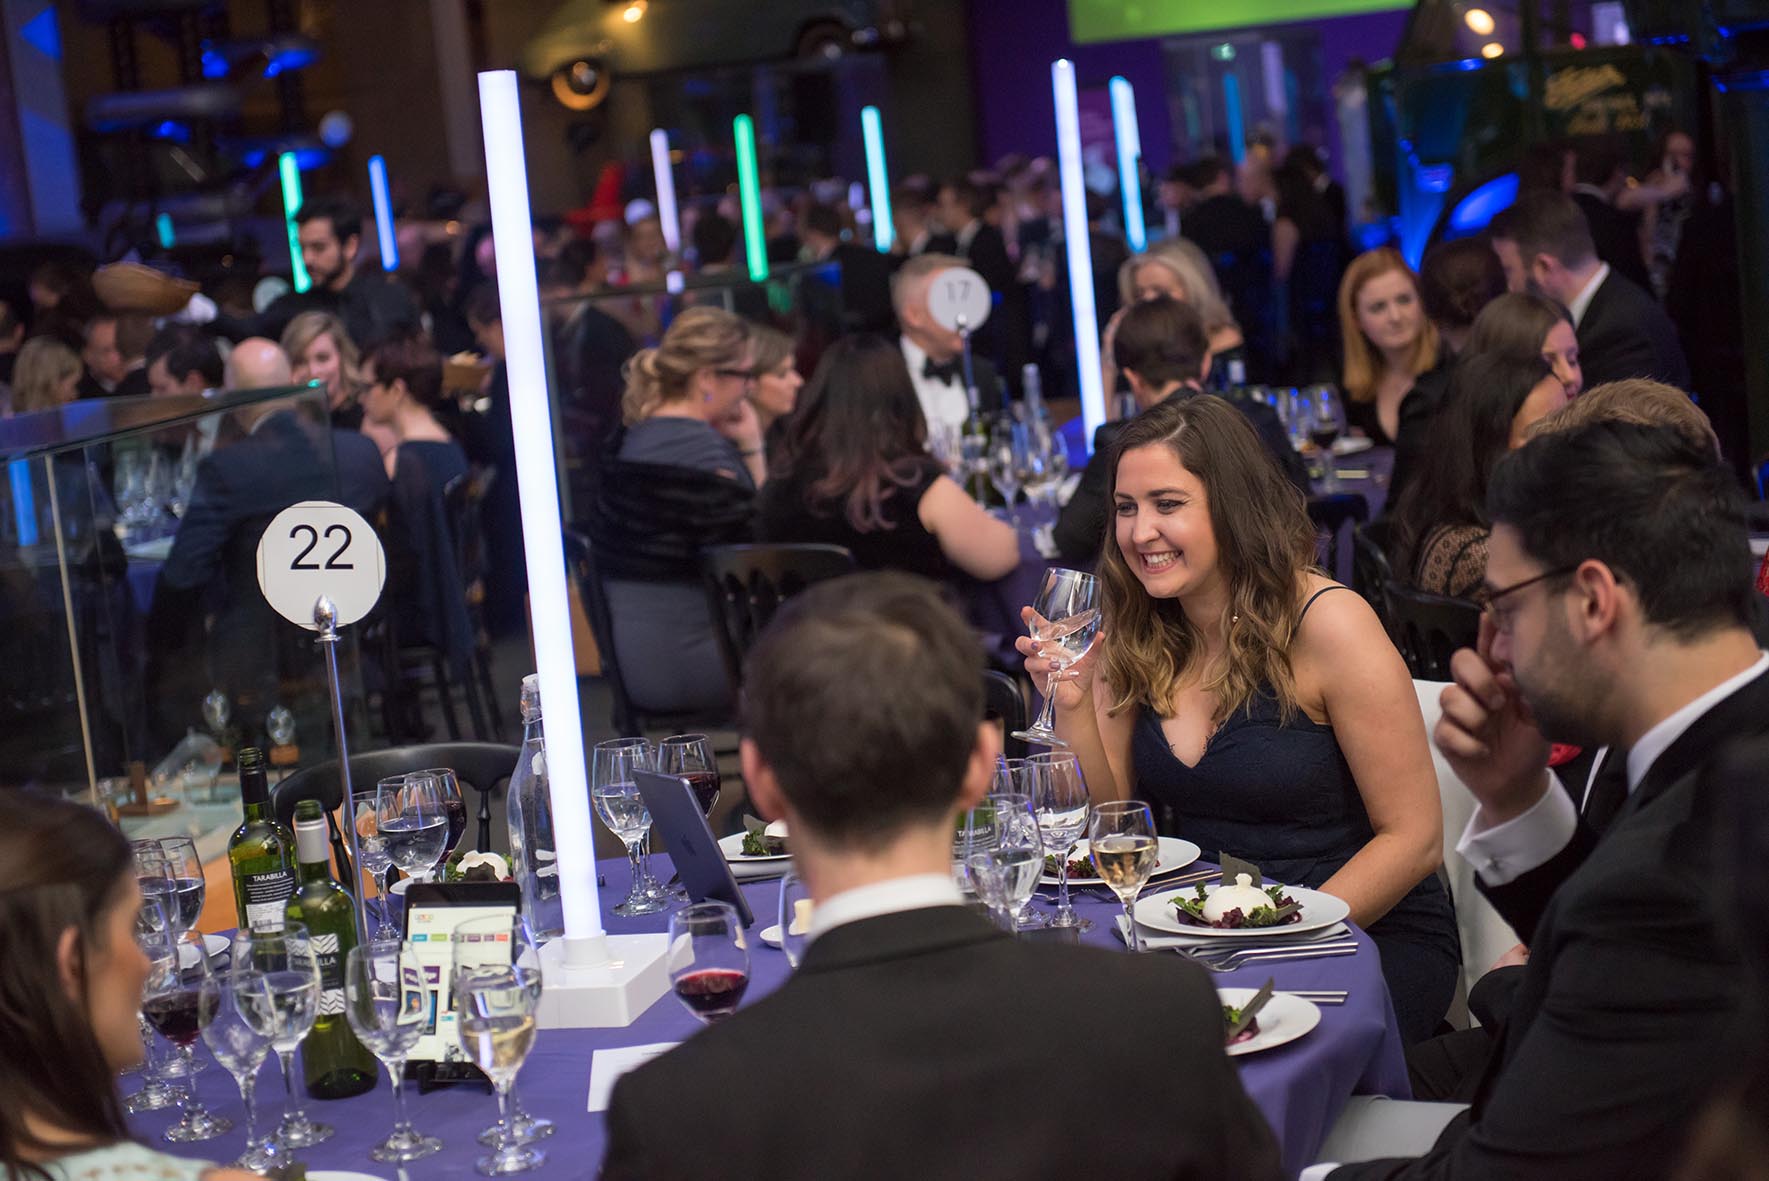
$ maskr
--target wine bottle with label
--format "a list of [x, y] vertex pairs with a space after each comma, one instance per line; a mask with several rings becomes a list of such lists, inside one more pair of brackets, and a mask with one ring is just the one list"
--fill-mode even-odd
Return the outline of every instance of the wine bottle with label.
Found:
[[275, 819], [270, 802], [265, 760], [261, 749], [249, 747], [241, 749], [237, 759], [244, 818], [229, 840], [228, 853], [239, 924], [244, 928], [255, 930], [278, 930], [283, 925], [285, 905], [295, 890], [294, 839], [289, 829]]
[[965, 462], [965, 491], [979, 504], [987, 505], [1001, 502], [988, 475], [989, 426], [980, 409], [980, 396], [977, 387], [973, 384], [967, 388], [969, 406], [967, 416], [961, 429], [961, 453]]
[[294, 823], [300, 885], [286, 903], [285, 920], [306, 924], [320, 969], [321, 991], [317, 1021], [301, 1046], [307, 1093], [319, 1100], [350, 1097], [373, 1089], [377, 1076], [376, 1060], [351, 1031], [345, 1012], [344, 967], [349, 951], [357, 945], [355, 902], [350, 892], [333, 879], [326, 821], [318, 801], [304, 800], [297, 805]]

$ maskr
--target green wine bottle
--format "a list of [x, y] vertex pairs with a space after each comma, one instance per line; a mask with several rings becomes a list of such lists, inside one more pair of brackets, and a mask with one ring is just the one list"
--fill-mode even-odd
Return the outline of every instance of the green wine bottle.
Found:
[[968, 414], [961, 428], [961, 453], [967, 460], [964, 487], [973, 500], [982, 505], [1000, 504], [1001, 499], [995, 490], [988, 473], [989, 424], [981, 412], [979, 392], [975, 384], [967, 386]]
[[303, 800], [296, 806], [295, 834], [300, 884], [286, 905], [286, 920], [306, 925], [320, 969], [321, 989], [318, 1019], [301, 1046], [307, 1092], [317, 1099], [346, 1098], [374, 1088], [377, 1063], [352, 1032], [345, 1013], [344, 967], [349, 951], [357, 945], [354, 898], [333, 878], [325, 817], [317, 800]]
[[295, 889], [294, 839], [289, 829], [275, 819], [271, 808], [264, 756], [259, 748], [241, 748], [238, 763], [244, 818], [229, 840], [228, 852], [239, 926], [253, 930], [278, 930], [283, 925], [285, 905]]

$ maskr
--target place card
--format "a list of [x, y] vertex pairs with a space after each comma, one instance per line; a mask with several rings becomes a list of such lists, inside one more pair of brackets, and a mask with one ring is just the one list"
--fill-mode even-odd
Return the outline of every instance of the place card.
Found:
[[609, 1104], [614, 1086], [621, 1076], [672, 1049], [679, 1043], [666, 1042], [594, 1051], [592, 1055], [587, 1110], [591, 1112], [605, 1111]]

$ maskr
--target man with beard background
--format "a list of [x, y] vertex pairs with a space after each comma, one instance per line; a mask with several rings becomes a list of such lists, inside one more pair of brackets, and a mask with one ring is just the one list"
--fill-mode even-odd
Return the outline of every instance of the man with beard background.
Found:
[[[1751, 558], [1741, 494], [1710, 448], [1665, 428], [1602, 421], [1535, 440], [1500, 461], [1489, 492], [1490, 542], [1478, 649], [1457, 652], [1435, 741], [1479, 803], [1458, 849], [1477, 867], [1481, 889], [1532, 951], [1495, 1047], [1460, 1094], [1472, 1100], [1421, 1158], [1365, 1161], [1331, 1170], [1334, 1180], [1502, 1177], [1560, 1181], [1669, 1175], [1696, 1113], [1715, 1086], [1714, 1056], [1737, 1041], [1743, 1026], [1740, 954], [1726, 921], [1726, 891], [1711, 860], [1718, 802], [1708, 771], [1737, 739], [1769, 734], [1769, 660], [1751, 636]], [[1546, 768], [1549, 739], [1625, 751], [1628, 797], [1600, 839]], [[1452, 1097], [1456, 1081], [1444, 1070], [1434, 1095], [1415, 1071], [1415, 1090], [1427, 1098]], [[1330, 1175], [1317, 1165], [1304, 1178]]]

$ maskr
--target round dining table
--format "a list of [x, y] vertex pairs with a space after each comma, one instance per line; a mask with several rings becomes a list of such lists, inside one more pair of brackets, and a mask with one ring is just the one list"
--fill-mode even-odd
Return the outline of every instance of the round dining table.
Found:
[[[1352, 926], [1358, 949], [1354, 955], [1274, 962], [1215, 975], [1219, 987], [1257, 988], [1270, 978], [1279, 990], [1344, 990], [1344, 1004], [1322, 1006], [1319, 1025], [1293, 1042], [1236, 1058], [1244, 1085], [1274, 1131], [1290, 1178], [1312, 1161], [1334, 1120], [1352, 1094], [1411, 1097], [1402, 1046], [1376, 950], [1366, 934]], [[527, 1112], [553, 1120], [557, 1130], [537, 1145], [547, 1160], [530, 1175], [540, 1178], [593, 1178], [607, 1143], [603, 1113], [588, 1110], [592, 1054], [599, 1050], [681, 1042], [701, 1027], [674, 995], [667, 993], [625, 1028], [543, 1029], [518, 1078], [517, 1093]], [[474, 1161], [486, 1151], [474, 1139], [496, 1120], [496, 1105], [488, 1085], [457, 1085], [421, 1094], [408, 1082], [410, 1114], [419, 1131], [442, 1138], [443, 1151], [406, 1167], [404, 1177], [445, 1180], [475, 1178]], [[393, 1123], [392, 1099], [384, 1069], [374, 1090], [344, 1101], [306, 1101], [309, 1115], [336, 1128], [333, 1138], [296, 1154], [311, 1171], [336, 1170], [394, 1181], [402, 1175], [394, 1166], [371, 1161], [368, 1150], [386, 1136]], [[243, 1105], [233, 1080], [198, 1042], [196, 1056], [208, 1066], [198, 1074], [196, 1094], [210, 1110], [234, 1121], [234, 1130], [212, 1141], [167, 1146], [158, 1139], [176, 1114], [166, 1109], [129, 1117], [139, 1138], [178, 1155], [215, 1161], [231, 1160], [244, 1149]], [[792, 971], [783, 951], [760, 942], [760, 930], [777, 923], [779, 879], [748, 879], [740, 885], [756, 920], [750, 931], [751, 981], [745, 998], [750, 1001], [783, 985]], [[1073, 890], [1075, 909], [1094, 924], [1079, 942], [1128, 955], [1114, 922], [1123, 912], [1109, 891], [1098, 887]], [[669, 911], [627, 920], [607, 912], [629, 889], [626, 861], [600, 862], [605, 921], [610, 934], [665, 931]], [[260, 1128], [274, 1127], [282, 1109], [283, 1090], [273, 1055], [257, 1077]], [[668, 858], [660, 854], [654, 859], [660, 879], [669, 877]], [[716, 1102], [716, 1087], [683, 1102]], [[1048, 912], [1050, 888], [1032, 905]], [[134, 1076], [123, 1081], [126, 1093], [140, 1085]], [[1053, 1057], [1053, 1079], [1066, 1069]], [[1147, 887], [1145, 895], [1162, 889], [1159, 878]]]

